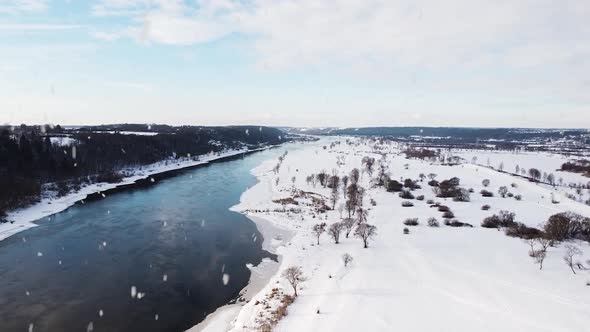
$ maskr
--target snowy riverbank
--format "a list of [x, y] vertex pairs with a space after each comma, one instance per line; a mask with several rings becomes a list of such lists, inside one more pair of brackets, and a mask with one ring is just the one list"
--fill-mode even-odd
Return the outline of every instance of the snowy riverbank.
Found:
[[[521, 331], [536, 330], [577, 332], [585, 329], [590, 306], [586, 293], [590, 279], [587, 271], [580, 270], [576, 275], [563, 263], [564, 244], [549, 248], [542, 271], [527, 254], [530, 247], [523, 240], [506, 236], [504, 232], [480, 227], [482, 219], [503, 210], [515, 212], [517, 221], [536, 228], [556, 212], [571, 211], [590, 217], [590, 207], [566, 198], [558, 204], [551, 203], [552, 189], [484, 167], [468, 164], [451, 166], [404, 157], [395, 143], [374, 146], [371, 142], [354, 140], [349, 144], [342, 143], [325, 148], [320, 144], [289, 152], [276, 173], [277, 160], [268, 160], [252, 171], [260, 181], [244, 193], [239, 204], [233, 208], [253, 219], [264, 235], [265, 231], [257, 216], [277, 228], [290, 231], [294, 237], [275, 248], [282, 258], [281, 266], [248, 302], [222, 308], [210, 316], [199, 331], [260, 331], [274, 325], [274, 331], [389, 331], [396, 328], [406, 331]], [[364, 169], [362, 159], [367, 156], [384, 162], [392, 179], [412, 179], [421, 185], [412, 194], [426, 196], [423, 200], [411, 200], [413, 207], [401, 207], [402, 198], [373, 184], [376, 174], [362, 173], [359, 183], [365, 190], [364, 200], [368, 213], [367, 223], [378, 226], [378, 234], [365, 250], [359, 238], [341, 236], [338, 245], [326, 234], [322, 235], [319, 246], [311, 230], [315, 224], [325, 222], [330, 225], [341, 220], [346, 211], [331, 210], [317, 213], [317, 198], [324, 198], [328, 205], [331, 189], [307, 180], [309, 176], [324, 170], [329, 174], [348, 175], [353, 168]], [[435, 196], [427, 181], [420, 182], [419, 174], [432, 174], [439, 180], [459, 177], [462, 188], [474, 188], [470, 202], [459, 202]], [[292, 290], [280, 275], [287, 266], [300, 266], [307, 280], [299, 286], [299, 295], [288, 308], [286, 316], [276, 316], [283, 294], [292, 294]], [[472, 224], [474, 228], [445, 226], [440, 212], [426, 203], [430, 199], [448, 206], [459, 221]], [[480, 196], [483, 178], [491, 181], [485, 188], [495, 193], [503, 186], [522, 199]], [[584, 262], [589, 259], [590, 247], [586, 242], [570, 241], [584, 252], [578, 260]], [[406, 218], [418, 218], [419, 226], [409, 227], [409, 235], [403, 232]], [[355, 258], [351, 265], [344, 267], [341, 258], [345, 252]], [[441, 227], [428, 227], [425, 220], [436, 217]], [[344, 201], [344, 193], [340, 190], [336, 207]], [[482, 211], [483, 204], [491, 207]]]
[[8, 213], [7, 218], [10, 222], [0, 224], [0, 241], [27, 229], [37, 226], [34, 221], [44, 218], [65, 210], [80, 201], [84, 201], [88, 195], [99, 193], [106, 195], [107, 191], [121, 186], [132, 185], [139, 180], [147, 179], [158, 174], [184, 169], [206, 164], [210, 162], [217, 161], [243, 154], [264, 150], [273, 146], [249, 150], [245, 149], [225, 151], [219, 154], [210, 154], [198, 156], [200, 160], [164, 161], [144, 166], [140, 169], [126, 170], [126, 172], [131, 172], [133, 175], [126, 177], [119, 183], [96, 183], [82, 187], [79, 191], [71, 193], [59, 198], [45, 198], [38, 202], [28, 207], [12, 211]]
[[257, 199], [271, 200], [272, 194], [272, 190], [260, 175], [269, 171], [274, 160], [267, 160], [252, 170], [252, 173], [258, 178], [258, 182], [242, 194], [240, 199], [240, 203], [230, 208], [233, 211], [244, 214], [255, 223], [258, 230], [263, 237], [262, 249], [278, 255], [278, 263], [266, 258], [257, 266], [248, 266], [251, 271], [251, 275], [249, 283], [240, 293], [245, 302], [229, 304], [219, 308], [214, 312], [207, 316], [205, 320], [187, 331], [191, 332], [211, 332], [228, 331], [232, 329], [236, 322], [236, 319], [248, 303], [269, 284], [270, 280], [277, 275], [280, 270], [282, 259], [280, 252], [280, 248], [289, 242], [295, 233], [285, 228], [279, 227], [275, 224], [264, 218], [246, 213], [247, 208], [253, 204], [256, 204]]

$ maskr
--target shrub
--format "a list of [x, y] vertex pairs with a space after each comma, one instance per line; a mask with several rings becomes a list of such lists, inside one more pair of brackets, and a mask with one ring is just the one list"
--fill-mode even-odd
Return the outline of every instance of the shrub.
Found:
[[492, 206], [485, 204], [487, 205], [484, 205], [480, 208], [485, 211], [486, 211], [490, 209], [491, 207]]
[[483, 197], [493, 197], [494, 195], [493, 193], [487, 190], [481, 190], [480, 193]]
[[404, 225], [409, 226], [415, 226], [419, 225], [418, 218], [407, 218], [403, 223]]
[[563, 212], [551, 216], [544, 226], [544, 230], [550, 240], [561, 241], [575, 238], [590, 241], [590, 219], [572, 212]]
[[511, 198], [514, 197], [514, 194], [510, 192], [509, 193], [508, 191], [507, 196]]
[[437, 187], [439, 186], [439, 182], [435, 180], [432, 180], [428, 182], [428, 185], [432, 187]]
[[461, 222], [455, 219], [451, 220], [447, 220], [445, 221], [445, 225], [452, 227], [473, 227], [473, 225], [466, 223]]
[[423, 201], [425, 197], [423, 196], [425, 195], [420, 195], [416, 197], [416, 200]]
[[444, 205], [440, 205], [439, 207], [438, 205], [438, 211], [441, 212], [446, 212], [450, 211], [450, 208], [449, 207]]
[[434, 200], [430, 199], [429, 199], [425, 202], [430, 205], [434, 204]]
[[481, 226], [485, 228], [512, 227], [516, 225], [514, 221], [516, 215], [512, 212], [501, 210], [498, 215], [495, 214], [491, 216], [486, 218], [482, 221]]
[[387, 191], [390, 192], [398, 192], [402, 191], [403, 187], [403, 185], [399, 182], [395, 180], [390, 180], [392, 181], [387, 181], [385, 186]]
[[454, 201], [461, 202], [469, 202], [470, 200], [470, 195], [469, 191], [466, 190], [461, 188], [455, 192], [455, 196], [453, 198]]
[[403, 233], [407, 235], [408, 234], [411, 232], [409, 230], [406, 226], [403, 230]]
[[474, 189], [472, 188], [470, 188], [468, 189], [469, 193], [474, 193]]
[[524, 239], [530, 239], [539, 238], [543, 236], [543, 232], [538, 229], [533, 227], [529, 227], [521, 223], [517, 223], [505, 229], [505, 235], [512, 237], [516, 237]]
[[402, 190], [402, 192], [400, 192], [399, 197], [400, 197], [404, 199], [413, 199], [415, 198], [413, 194], [409, 191], [411, 190]]
[[415, 205], [412, 202], [408, 201], [402, 201], [402, 204], [401, 202], [402, 207], [412, 207]]
[[521, 201], [522, 199], [522, 195], [518, 194], [513, 197], [518, 201]]
[[455, 217], [454, 213], [450, 211], [447, 211], [443, 213], [442, 217], [446, 219], [451, 219]]
[[429, 227], [439, 227], [439, 223], [436, 218], [432, 217], [428, 219], [427, 223]]

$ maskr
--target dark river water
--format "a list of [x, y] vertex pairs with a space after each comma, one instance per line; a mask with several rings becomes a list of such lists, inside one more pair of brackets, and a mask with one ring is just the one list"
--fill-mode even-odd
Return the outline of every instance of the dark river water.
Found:
[[[20, 233], [0, 242], [0, 331], [51, 331], [183, 331], [203, 320], [206, 315], [235, 298], [248, 281], [250, 274], [245, 263], [257, 264], [265, 257], [275, 257], [261, 249], [262, 237], [249, 219], [227, 209], [239, 202], [241, 193], [257, 182], [250, 170], [265, 160], [279, 156], [287, 147], [278, 148], [248, 155], [243, 158], [182, 171], [174, 176], [159, 180], [153, 185], [110, 194], [103, 199], [76, 205], [63, 212], [37, 222], [40, 226]], [[134, 286], [137, 294], [131, 297]]]

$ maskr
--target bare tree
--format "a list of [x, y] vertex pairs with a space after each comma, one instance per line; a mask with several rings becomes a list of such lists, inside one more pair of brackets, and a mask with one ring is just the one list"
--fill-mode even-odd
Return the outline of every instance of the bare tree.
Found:
[[535, 263], [539, 264], [539, 269], [542, 270], [543, 266], [544, 259], [546, 258], [546, 252], [542, 250], [537, 250], [534, 255]]
[[430, 180], [434, 180], [437, 176], [438, 175], [434, 173], [430, 173], [429, 172], [428, 177]]
[[348, 218], [351, 218], [351, 216], [355, 209], [355, 205], [354, 202], [349, 199], [350, 200], [346, 200], [345, 204], [345, 208], [348, 214]]
[[419, 176], [421, 182], [423, 182], [426, 177], [427, 176], [423, 173], [420, 173]]
[[357, 237], [361, 238], [363, 242], [364, 248], [368, 248], [368, 242], [373, 236], [377, 235], [377, 227], [366, 223], [363, 223], [358, 225], [355, 231], [354, 235]]
[[349, 178], [351, 185], [353, 184], [355, 185], [357, 184], [360, 177], [360, 171], [356, 168], [354, 168], [350, 173]]
[[330, 197], [330, 201], [332, 204], [332, 209], [335, 209], [337, 203], [339, 198], [338, 187], [333, 187], [331, 193]]
[[352, 229], [353, 228], [355, 223], [354, 219], [350, 218], [346, 218], [342, 221], [343, 227], [344, 225], [345, 234], [346, 238], [348, 238], [350, 233], [351, 233]]
[[343, 197], [346, 198], [346, 194], [348, 186], [349, 181], [349, 177], [347, 176], [343, 176], [341, 180], [342, 184], [342, 187]]
[[353, 257], [350, 254], [346, 253], [342, 255], [342, 259], [345, 267], [346, 267], [353, 261]]
[[575, 270], [574, 269], [574, 257], [582, 255], [582, 251], [577, 247], [572, 245], [567, 245], [565, 246], [566, 250], [566, 253], [565, 253], [563, 258], [565, 262], [571, 269], [574, 274], [576, 274]]
[[372, 176], [375, 159], [367, 156], [362, 158], [362, 163], [365, 167], [366, 172], [370, 175], [368, 176]]
[[341, 222], [337, 222], [330, 225], [330, 226], [328, 230], [329, 235], [333, 238], [336, 244], [340, 243], [339, 242], [340, 235], [345, 226]]
[[301, 267], [297, 266], [292, 266], [284, 270], [282, 274], [282, 277], [286, 279], [294, 290], [294, 296], [296, 297], [298, 296], [297, 289], [298, 285], [303, 282], [307, 280], [307, 278], [303, 276], [303, 273]]
[[552, 245], [553, 241], [548, 238], [544, 236], [537, 239], [537, 243], [541, 246], [541, 250], [546, 253], [547, 249]]
[[549, 173], [547, 176], [547, 181], [550, 185], [555, 186], [556, 183], [554, 174], [553, 173]]
[[312, 229], [313, 234], [316, 236], [318, 245], [320, 244], [319, 241], [320, 237], [326, 230], [326, 223], [320, 223], [315, 225], [314, 225]]
[[368, 215], [368, 210], [361, 207], [357, 209], [357, 215], [358, 223], [361, 224], [367, 221]]
[[537, 181], [541, 178], [541, 173], [538, 169], [534, 168], [530, 168], [528, 172], [530, 177]]

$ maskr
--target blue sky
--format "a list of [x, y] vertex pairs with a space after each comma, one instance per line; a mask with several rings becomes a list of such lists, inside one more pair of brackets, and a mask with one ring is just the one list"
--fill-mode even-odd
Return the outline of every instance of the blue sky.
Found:
[[230, 124], [257, 124], [283, 126], [373, 126], [380, 125], [566, 127], [590, 127], [590, 8], [589, 1], [502, 1], [464, 0], [442, 1], [358, 0], [105, 0], [92, 1], [60, 0], [0, 0], [0, 123], [36, 123], [91, 124], [126, 122], [217, 125]]

